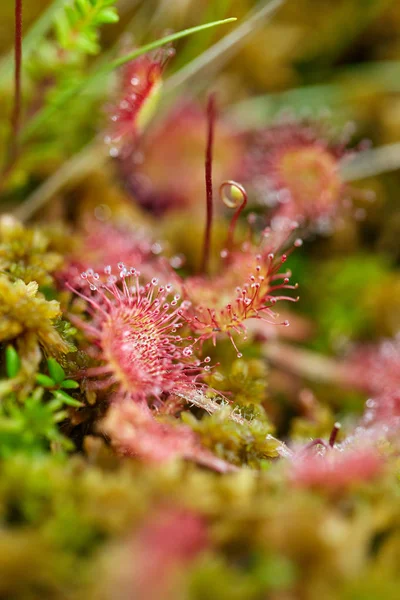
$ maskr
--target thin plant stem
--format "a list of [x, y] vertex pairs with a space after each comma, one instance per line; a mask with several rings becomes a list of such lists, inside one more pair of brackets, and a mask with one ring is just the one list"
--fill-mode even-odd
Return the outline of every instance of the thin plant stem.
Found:
[[9, 156], [8, 162], [12, 163], [15, 159], [18, 149], [18, 139], [20, 127], [21, 115], [21, 75], [22, 53], [22, 0], [15, 0], [15, 25], [14, 48], [14, 59], [15, 63], [14, 70], [14, 101], [11, 118], [11, 134]]
[[[24, 54], [24, 61], [37, 47], [38, 42], [45, 36], [53, 24], [56, 12], [62, 8], [65, 3], [65, 0], [54, 0], [54, 1], [33, 24], [28, 30], [24, 37], [22, 44], [23, 56]], [[12, 75], [13, 69], [13, 64], [14, 52], [10, 51], [0, 62], [0, 79], [3, 79]]]
[[206, 224], [204, 238], [202, 259], [200, 268], [202, 273], [206, 273], [208, 269], [211, 243], [211, 235], [213, 215], [213, 195], [212, 172], [213, 145], [216, 112], [215, 99], [215, 95], [211, 94], [209, 97], [207, 107], [207, 139], [205, 163], [205, 176], [206, 198]]

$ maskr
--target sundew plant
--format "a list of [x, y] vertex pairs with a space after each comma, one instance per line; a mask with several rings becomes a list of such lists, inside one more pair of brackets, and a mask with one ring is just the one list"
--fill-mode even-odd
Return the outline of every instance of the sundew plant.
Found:
[[260, 0], [9, 0], [0, 6], [0, 600], [395, 600], [400, 590], [400, 216], [398, 200], [400, 160], [400, 9], [396, 0]]

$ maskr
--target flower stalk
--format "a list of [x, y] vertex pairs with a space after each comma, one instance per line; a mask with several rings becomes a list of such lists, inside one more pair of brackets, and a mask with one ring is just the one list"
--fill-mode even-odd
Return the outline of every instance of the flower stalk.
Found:
[[206, 204], [206, 225], [204, 238], [202, 259], [200, 271], [205, 274], [208, 269], [210, 255], [212, 222], [213, 218], [213, 200], [212, 175], [213, 142], [214, 138], [215, 122], [216, 114], [215, 95], [210, 95], [207, 106], [207, 139], [205, 165]]
[[16, 157], [18, 150], [18, 140], [21, 121], [21, 100], [22, 92], [21, 77], [22, 55], [22, 14], [23, 8], [22, 4], [23, 0], [15, 0], [15, 22], [14, 45], [14, 95], [12, 112], [11, 117], [11, 129], [9, 151], [9, 155], [5, 167], [5, 171], [9, 170], [9, 165], [13, 163]]

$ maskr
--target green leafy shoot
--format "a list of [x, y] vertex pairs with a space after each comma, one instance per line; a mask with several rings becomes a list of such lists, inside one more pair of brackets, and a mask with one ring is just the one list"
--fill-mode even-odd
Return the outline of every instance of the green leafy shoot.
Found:
[[82, 406], [82, 403], [68, 395], [67, 393], [61, 390], [58, 390], [53, 392], [53, 396], [55, 400], [61, 403], [65, 403], [66, 405], [79, 408], [78, 407]]
[[75, 381], [67, 378], [64, 370], [60, 364], [53, 358], [49, 358], [47, 361], [49, 375], [38, 373], [36, 376], [36, 380], [38, 384], [52, 392], [53, 398], [70, 406], [79, 407], [83, 404], [62, 390], [69, 389], [79, 389], [79, 384]]
[[43, 402], [43, 389], [37, 388], [30, 396], [25, 399], [23, 404], [18, 403], [14, 398], [8, 398], [0, 405], [0, 457], [3, 458], [14, 455], [17, 451], [32, 454], [45, 452], [53, 444], [63, 450], [70, 450], [74, 448], [72, 442], [62, 435], [58, 428], [57, 424], [68, 416], [63, 407], [63, 402], [61, 398], [55, 398], [49, 402]]
[[42, 386], [50, 389], [57, 385], [56, 384], [52, 378], [44, 374], [40, 373], [39, 372], [36, 376], [36, 380], [38, 384]]
[[77, 50], [91, 55], [96, 54], [100, 51], [99, 38], [99, 27], [104, 24], [115, 23], [120, 19], [114, 6], [116, 0], [75, 0], [65, 5], [65, 10], [58, 15], [55, 22], [56, 36], [58, 42], [63, 49], [68, 50]]
[[65, 372], [64, 370], [58, 362], [53, 358], [48, 358], [47, 363], [50, 375], [56, 384], [60, 384], [65, 378]]
[[6, 349], [6, 371], [7, 375], [10, 379], [15, 378], [18, 374], [20, 370], [21, 366], [21, 361], [18, 354], [16, 350], [12, 345], [8, 345]]

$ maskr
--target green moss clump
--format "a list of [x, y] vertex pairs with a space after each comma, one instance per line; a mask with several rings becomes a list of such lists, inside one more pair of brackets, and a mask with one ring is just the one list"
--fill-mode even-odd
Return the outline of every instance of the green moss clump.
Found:
[[266, 459], [278, 457], [278, 449], [281, 443], [271, 435], [274, 429], [261, 406], [249, 406], [243, 411], [237, 406], [237, 413], [227, 406], [212, 415], [204, 416], [200, 419], [189, 413], [183, 413], [182, 418], [199, 436], [204, 446], [210, 449], [220, 457], [235, 465], [246, 465], [256, 468], [262, 468]]
[[50, 242], [41, 230], [26, 228], [20, 223], [9, 216], [0, 219], [0, 270], [15, 278], [21, 279], [27, 284], [35, 280], [39, 286], [49, 286], [53, 283], [52, 273], [61, 267], [64, 258], [59, 253], [49, 250]]
[[243, 406], [251, 404], [261, 404], [266, 400], [267, 396], [268, 371], [266, 362], [258, 359], [236, 359], [225, 367], [216, 369], [207, 379], [210, 386], [223, 393], [227, 392], [229, 396], [234, 398], [236, 404]]

